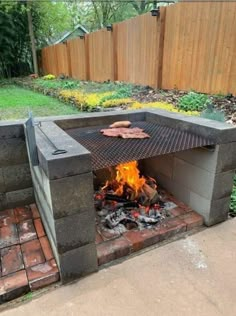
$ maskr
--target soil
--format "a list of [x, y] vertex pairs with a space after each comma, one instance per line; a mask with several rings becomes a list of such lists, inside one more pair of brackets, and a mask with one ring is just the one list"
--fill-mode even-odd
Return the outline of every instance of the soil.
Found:
[[[133, 94], [133, 98], [139, 102], [145, 103], [148, 102], [156, 102], [158, 101], [170, 103], [176, 105], [177, 105], [178, 101], [178, 99], [184, 95], [185, 95], [189, 92], [178, 90], [155, 90], [149, 87], [146, 87], [138, 91]], [[209, 95], [209, 97], [212, 101], [212, 103], [216, 109], [224, 112], [227, 119], [227, 120], [231, 118], [233, 114], [236, 114], [236, 96], [231, 95], [233, 94], [229, 94], [227, 95]]]

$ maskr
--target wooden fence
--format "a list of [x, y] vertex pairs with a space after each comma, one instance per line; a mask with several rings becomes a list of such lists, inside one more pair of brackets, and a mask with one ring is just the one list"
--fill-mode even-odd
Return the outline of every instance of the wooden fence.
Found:
[[123, 22], [114, 24], [112, 32], [104, 29], [86, 35], [84, 39], [79, 38], [73, 39], [64, 44], [59, 44], [44, 48], [42, 52], [42, 66], [45, 73], [51, 73], [56, 75], [63, 73], [76, 79], [100, 81], [116, 80], [166, 89], [171, 89], [194, 90], [209, 93], [236, 93], [236, 3], [224, 1], [220, 2], [182, 2], [161, 8], [159, 17], [153, 17], [150, 12]]

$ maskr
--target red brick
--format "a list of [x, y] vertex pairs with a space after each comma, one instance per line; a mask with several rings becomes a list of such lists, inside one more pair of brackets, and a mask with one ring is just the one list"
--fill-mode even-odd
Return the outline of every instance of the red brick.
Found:
[[34, 220], [34, 224], [38, 237], [39, 238], [45, 236], [45, 232], [42, 222], [40, 218]]
[[24, 207], [19, 207], [14, 209], [16, 220], [17, 224], [18, 223], [25, 220], [32, 219], [32, 212], [30, 208], [31, 207], [26, 206]]
[[160, 239], [159, 234], [157, 234], [155, 230], [151, 229], [146, 229], [142, 231], [141, 230], [141, 235], [142, 235], [144, 239], [143, 244], [143, 248], [148, 247], [159, 242]]
[[9, 224], [8, 226], [4, 226], [0, 228], [0, 248], [8, 247], [19, 243], [19, 241], [17, 229], [15, 224]]
[[6, 209], [8, 210], [1, 211], [0, 214], [0, 227], [2, 227], [6, 226], [10, 224], [15, 224], [16, 222], [15, 214], [13, 209]]
[[155, 229], [154, 229], [159, 236], [160, 240], [161, 241], [174, 236], [175, 235], [182, 232], [186, 231], [186, 223], [181, 220], [177, 217], [176, 218], [172, 218], [168, 220], [167, 220], [162, 224], [159, 226], [155, 227]]
[[48, 238], [45, 236], [39, 239], [44, 255], [46, 260], [47, 261], [52, 260], [50, 259], [54, 258], [53, 254]]
[[168, 211], [175, 217], [181, 215], [186, 214], [186, 212], [183, 208], [177, 207], [174, 208]]
[[111, 261], [115, 259], [115, 255], [114, 251], [110, 245], [108, 245], [112, 242], [110, 241], [102, 243], [101, 243], [96, 246], [97, 249], [98, 265], [102, 265]]
[[40, 217], [40, 215], [37, 207], [36, 204], [32, 204], [31, 203], [30, 208], [32, 212], [33, 219], [41, 218]]
[[27, 274], [29, 281], [29, 283], [31, 290], [35, 290], [53, 283], [58, 281], [59, 279], [59, 272], [57, 266], [57, 265], [54, 259], [51, 260], [46, 262], [32, 267], [27, 269]]
[[119, 232], [106, 229], [103, 227], [99, 225], [97, 228], [99, 233], [104, 241], [111, 240], [117, 238], [121, 235]]
[[15, 246], [12, 246], [8, 248], [5, 248], [1, 250], [1, 255], [2, 271], [2, 275], [4, 276], [17, 271], [24, 269], [24, 265], [23, 263], [21, 249], [19, 245]]
[[37, 236], [34, 225], [33, 226], [33, 222], [30, 218], [30, 220], [26, 220], [21, 222], [17, 225], [19, 235], [20, 243], [24, 243], [37, 238]]
[[29, 286], [28, 281], [25, 270], [20, 270], [22, 271], [19, 271], [4, 277], [1, 279], [0, 290], [0, 302], [3, 303], [3, 302], [11, 300], [20, 296], [28, 292], [29, 290]]
[[24, 263], [26, 268], [34, 266], [42, 263], [45, 262], [45, 259], [41, 245], [38, 239], [37, 239], [25, 243], [21, 245], [22, 252], [23, 256]]
[[184, 215], [179, 216], [180, 219], [185, 222], [187, 226], [187, 230], [191, 230], [192, 228], [197, 227], [203, 225], [203, 217], [197, 213], [193, 211], [192, 211], [190, 212], [189, 212]]
[[98, 244], [103, 242], [103, 240], [101, 236], [97, 231], [96, 234], [95, 243]]
[[101, 265], [116, 259], [120, 258], [129, 254], [130, 254], [131, 245], [129, 241], [125, 238], [121, 237], [114, 240], [108, 241], [97, 245], [97, 247], [98, 265]]
[[179, 207], [186, 211], [187, 212], [192, 210], [191, 208], [184, 203], [178, 200], [173, 196], [172, 195], [168, 195], [168, 199], [174, 203]]
[[131, 246], [131, 251], [134, 252], [139, 250], [143, 248], [144, 244], [144, 237], [141, 233], [141, 231], [129, 231], [123, 234], [123, 236], [130, 242]]

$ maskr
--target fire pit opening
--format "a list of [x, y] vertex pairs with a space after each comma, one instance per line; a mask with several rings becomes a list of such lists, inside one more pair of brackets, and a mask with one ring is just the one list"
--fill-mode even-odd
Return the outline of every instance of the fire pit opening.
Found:
[[117, 232], [122, 233], [131, 230], [141, 230], [154, 227], [162, 222], [167, 218], [171, 216], [170, 210], [178, 206], [169, 200], [165, 191], [158, 185], [158, 180], [146, 174], [142, 169], [142, 162], [132, 161], [131, 162], [123, 163], [116, 166], [100, 170], [94, 172], [94, 184], [95, 190], [94, 197], [94, 201], [96, 213], [96, 220], [97, 224], [100, 229], [110, 230], [110, 233]]

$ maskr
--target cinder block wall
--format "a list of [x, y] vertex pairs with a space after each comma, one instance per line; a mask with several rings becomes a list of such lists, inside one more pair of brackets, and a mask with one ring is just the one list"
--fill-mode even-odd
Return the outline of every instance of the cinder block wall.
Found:
[[232, 191], [236, 160], [236, 146], [234, 141], [232, 143], [217, 145], [214, 151], [209, 150], [202, 148], [188, 150], [173, 154], [165, 155], [148, 159], [142, 162], [142, 167], [147, 175], [155, 176], [159, 184], [168, 190], [179, 199], [186, 203], [204, 217], [206, 225], [210, 226], [220, 222], [226, 219], [228, 215], [230, 196]]
[[0, 210], [28, 204], [34, 202], [34, 195], [27, 153], [23, 126], [23, 122], [17, 123], [11, 123], [7, 122], [5, 123], [0, 123]]
[[89, 152], [71, 138], [54, 123], [50, 122], [46, 124], [42, 123], [41, 127], [53, 142], [62, 148], [67, 150], [66, 154], [55, 156], [51, 155], [54, 149], [37, 127], [36, 134], [39, 162], [38, 166], [31, 166], [32, 177], [34, 186], [36, 202], [38, 207], [57, 262], [60, 268], [61, 278], [62, 282], [65, 283], [97, 270], [97, 257], [95, 243], [95, 215], [93, 201], [93, 177], [91, 167], [91, 160]]

